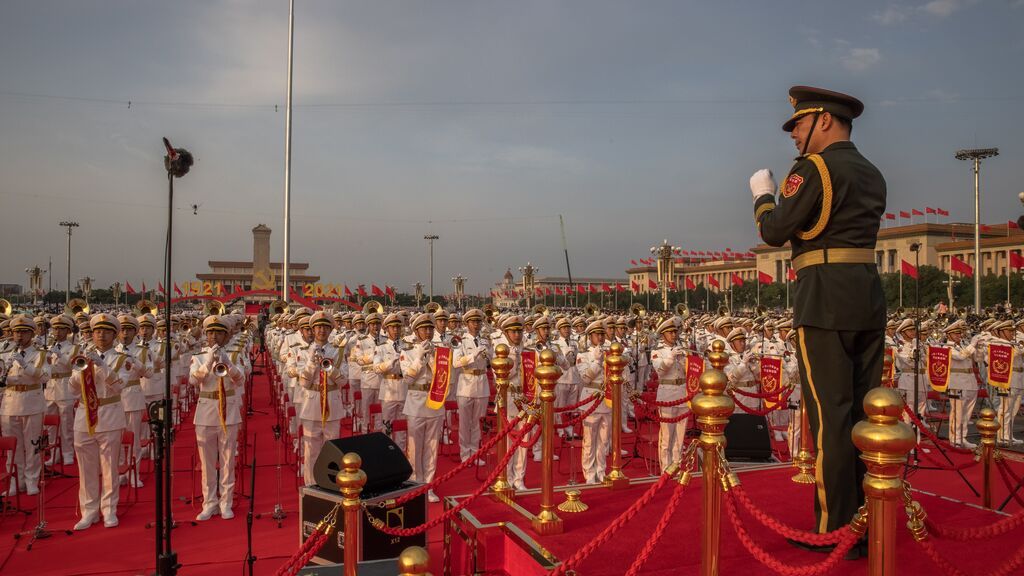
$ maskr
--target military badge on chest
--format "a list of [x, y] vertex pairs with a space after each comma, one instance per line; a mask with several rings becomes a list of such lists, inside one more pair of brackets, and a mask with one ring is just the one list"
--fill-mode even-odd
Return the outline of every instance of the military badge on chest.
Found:
[[798, 174], [790, 174], [783, 184], [782, 189], [782, 195], [787, 198], [795, 196], [804, 182], [804, 178]]

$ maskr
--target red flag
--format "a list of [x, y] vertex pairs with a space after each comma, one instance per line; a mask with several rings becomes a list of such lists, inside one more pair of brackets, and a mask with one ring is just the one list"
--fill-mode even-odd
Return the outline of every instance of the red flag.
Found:
[[950, 267], [952, 271], [957, 272], [964, 275], [968, 277], [973, 277], [973, 268], [965, 262], [959, 258], [954, 255], [951, 259], [951, 263]]
[[1019, 254], [1015, 252], [1011, 252], [1009, 259], [1010, 267], [1016, 269], [1024, 268], [1024, 258]]
[[561, 287], [559, 286], [555, 286], [554, 291], [555, 295], [562, 295], [563, 293], [563, 291]]
[[797, 278], [795, 270], [793, 268], [789, 268], [787, 272], [787, 279], [790, 281], [795, 281]]
[[632, 292], [637, 293], [641, 292], [640, 291], [640, 284], [634, 281], [631, 281], [631, 288]]
[[677, 289], [676, 286], [676, 282], [670, 280], [669, 285], [670, 290], [674, 291]]
[[650, 279], [648, 279], [648, 288], [651, 290], [655, 290], [658, 288], [657, 284], [654, 280]]
[[916, 267], [905, 260], [901, 260], [901, 269], [902, 273], [912, 278], [917, 279], [918, 277], [918, 272]]
[[936, 209], [939, 216], [949, 216], [949, 212], [946, 210], [939, 208]]
[[546, 295], [550, 296], [553, 293], [551, 288], [550, 287], [546, 287], [545, 290]]
[[147, 290], [146, 286], [144, 281], [143, 281], [141, 286], [141, 292], [144, 294]]
[[347, 286], [348, 285], [344, 285], [344, 294], [349, 297], [352, 296], [352, 292], [351, 291]]
[[183, 294], [180, 288], [177, 284], [176, 281], [173, 285], [173, 289], [175, 293], [179, 296], [182, 296]]
[[896, 220], [896, 218], [895, 214], [889, 213], [885, 213], [885, 219], [890, 220]]
[[636, 260], [632, 260], [630, 261], [633, 266], [637, 266], [638, 265]]
[[708, 284], [715, 287], [720, 289], [720, 284], [718, 280], [711, 275], [709, 274], [707, 277]]
[[764, 272], [758, 271], [758, 279], [760, 283], [766, 284], [770, 284], [774, 281], [772, 276]]
[[604, 292], [612, 292], [612, 289], [610, 285], [606, 283], [603, 283], [601, 287], [601, 291]]
[[535, 287], [534, 292], [535, 296], [543, 296], [543, 289], [540, 287]]
[[930, 207], [926, 207], [925, 212], [928, 214], [936, 214], [936, 210], [935, 209]]
[[134, 289], [129, 282], [126, 281], [125, 286], [126, 284], [126, 293], [130, 295], [134, 295], [135, 294], [135, 290]]
[[1020, 229], [1018, 225], [1015, 221], [1011, 220], [1010, 219], [1007, 223], [1007, 227], [1010, 229]]
[[599, 290], [598, 287], [592, 284], [589, 285], [589, 289], [592, 294], [593, 293], [598, 293]]
[[980, 231], [987, 232], [988, 232], [992, 229], [989, 226], [982, 224], [980, 226]]
[[735, 272], [731, 274], [731, 280], [733, 285], [736, 286], [742, 286], [743, 284], [743, 280], [740, 276], [739, 274]]
[[685, 285], [686, 289], [690, 290], [694, 290], [696, 289], [696, 285], [690, 277], [686, 277], [685, 280]]
[[913, 215], [917, 215], [924, 216], [924, 213], [916, 209], [912, 209], [912, 211], [911, 211]]
[[371, 291], [374, 296], [384, 296], [384, 292], [378, 287], [374, 284], [371, 284]]
[[625, 284], [620, 283], [616, 285], [616, 289], [618, 292], [622, 292], [626, 291], [626, 287]]
[[164, 285], [163, 287], [162, 282], [158, 282], [158, 292], [162, 294], [166, 293], [165, 292]]
[[577, 292], [581, 294], [583, 294], [587, 293], [587, 286], [583, 284], [578, 284], [577, 287]]
[[361, 296], [364, 297], [368, 296], [365, 289], [365, 285], [360, 284], [362, 285], [358, 285], [357, 289], [357, 293]]
[[899, 211], [899, 214], [900, 218], [911, 218], [911, 214], [909, 212], [903, 211]]
[[386, 286], [386, 293], [389, 297], [394, 298], [395, 298], [396, 294], [396, 292], [394, 288], [389, 286]]

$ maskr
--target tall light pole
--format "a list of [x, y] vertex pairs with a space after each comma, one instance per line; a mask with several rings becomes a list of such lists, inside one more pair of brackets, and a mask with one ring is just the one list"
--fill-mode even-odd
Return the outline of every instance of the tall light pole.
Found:
[[33, 300], [33, 305], [37, 305], [39, 302], [39, 298], [42, 294], [42, 275], [46, 273], [38, 266], [33, 266], [35, 267], [25, 269], [25, 271], [28, 275], [30, 280], [30, 291], [32, 292]]
[[452, 278], [454, 285], [457, 304], [459, 310], [463, 310], [463, 303], [464, 287], [466, 279], [460, 274]]
[[980, 165], [982, 159], [997, 156], [999, 148], [983, 148], [979, 149], [966, 149], [958, 150], [955, 154], [956, 159], [965, 161], [970, 160], [973, 164], [974, 186], [974, 261], [975, 265], [974, 276], [974, 308], [975, 314], [980, 314], [981, 309], [980, 286], [980, 278], [983, 269], [980, 254]]
[[287, 83], [286, 98], [286, 122], [284, 192], [283, 275], [282, 300], [288, 302], [290, 298], [290, 189], [291, 178], [292, 104], [293, 69], [294, 0], [289, 0], [289, 15]]
[[429, 241], [429, 255], [430, 253], [429, 262], [430, 267], [429, 288], [429, 302], [433, 302], [434, 286], [434, 274], [433, 251], [434, 240], [440, 239], [438, 235], [425, 235], [424, 239]]
[[67, 228], [68, 241], [67, 260], [67, 274], [66, 297], [66, 306], [70, 301], [70, 295], [71, 289], [70, 280], [71, 272], [70, 274], [71, 266], [71, 245], [72, 229], [80, 226], [76, 221], [61, 221], [60, 226]]
[[414, 286], [415, 294], [415, 305], [418, 309], [421, 300], [423, 296], [423, 284], [420, 282], [416, 282]]
[[539, 271], [539, 267], [534, 267], [529, 261], [526, 266], [517, 268], [523, 274], [523, 279], [522, 281], [527, 303], [527, 308], [532, 308], [532, 301], [534, 290], [534, 281], [535, 273]]
[[661, 246], [652, 246], [650, 249], [651, 254], [657, 258], [657, 274], [661, 291], [663, 310], [668, 310], [668, 291], [669, 285], [674, 277], [674, 253], [682, 248], [670, 245], [665, 238]]
[[81, 292], [82, 292], [85, 299], [88, 303], [90, 297], [92, 286], [92, 281], [93, 279], [87, 276], [79, 280], [79, 284], [78, 285]]
[[122, 286], [120, 282], [116, 281], [111, 285], [111, 291], [115, 306], [118, 306], [120, 303], [120, 299]]

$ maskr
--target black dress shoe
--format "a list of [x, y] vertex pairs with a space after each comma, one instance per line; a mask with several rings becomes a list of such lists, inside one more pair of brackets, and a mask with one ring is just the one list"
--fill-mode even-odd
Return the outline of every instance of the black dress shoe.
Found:
[[816, 553], [829, 554], [835, 549], [835, 545], [816, 545], [810, 544], [789, 538], [785, 540], [792, 546]]

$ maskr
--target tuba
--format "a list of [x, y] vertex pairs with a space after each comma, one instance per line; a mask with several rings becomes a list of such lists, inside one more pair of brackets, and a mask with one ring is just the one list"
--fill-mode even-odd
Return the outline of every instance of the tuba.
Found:
[[223, 315], [225, 312], [225, 306], [222, 301], [214, 300], [209, 300], [203, 309], [205, 315]]
[[156, 316], [158, 313], [158, 307], [154, 302], [144, 299], [140, 299], [136, 304], [134, 310], [137, 316], [148, 314]]
[[533, 313], [545, 316], [549, 315], [549, 310], [547, 306], [543, 304], [536, 304], [531, 310]]
[[383, 314], [384, 310], [383, 305], [379, 302], [375, 300], [369, 300], [364, 303], [362, 311], [363, 315], [368, 315], [374, 313]]
[[674, 308], [675, 314], [685, 319], [689, 317], [691, 313], [688, 307], [683, 303], [677, 303]]
[[719, 316], [728, 316], [730, 315], [730, 311], [728, 306], [724, 304], [718, 307], [717, 312]]
[[281, 314], [287, 312], [289, 308], [288, 303], [283, 300], [276, 300], [269, 305], [269, 310], [274, 314]]
[[646, 316], [646, 310], [644, 306], [639, 302], [635, 302], [630, 306], [629, 310], [633, 315], [638, 317], [642, 317]]
[[12, 304], [6, 299], [0, 298], [0, 314], [11, 315], [13, 308]]
[[493, 320], [497, 313], [497, 310], [493, 304], [488, 303], [483, 306], [483, 312], [488, 323], [493, 324]]
[[424, 312], [431, 314], [435, 313], [441, 309], [441, 305], [437, 302], [428, 302], [424, 307]]
[[89, 314], [90, 310], [90, 306], [84, 299], [78, 298], [72, 298], [65, 307], [65, 313], [66, 313], [74, 317], [79, 313]]
[[589, 303], [584, 306], [583, 311], [586, 316], [590, 316], [592, 317], [597, 315], [600, 311], [597, 305]]

